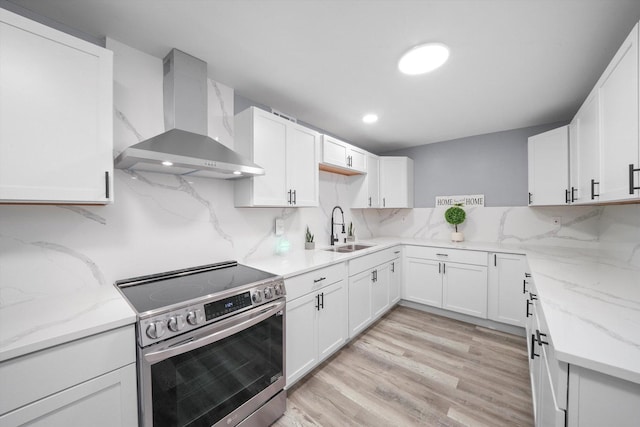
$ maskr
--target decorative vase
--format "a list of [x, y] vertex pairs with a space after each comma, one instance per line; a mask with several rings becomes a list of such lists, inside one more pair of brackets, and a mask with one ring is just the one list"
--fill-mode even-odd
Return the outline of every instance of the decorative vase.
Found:
[[305, 249], [307, 250], [311, 250], [315, 249], [315, 242], [305, 242]]
[[464, 239], [463, 233], [461, 232], [452, 232], [451, 235], [451, 241], [454, 242], [462, 242]]
[[347, 236], [346, 241], [349, 242], [355, 242], [355, 235], [350, 235], [352, 236]]

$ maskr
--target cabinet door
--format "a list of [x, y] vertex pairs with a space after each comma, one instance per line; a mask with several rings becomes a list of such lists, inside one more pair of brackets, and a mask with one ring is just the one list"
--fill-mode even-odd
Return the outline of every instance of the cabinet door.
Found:
[[599, 124], [599, 104], [597, 91], [594, 91], [581, 108], [576, 116], [576, 136], [577, 160], [575, 173], [577, 178], [577, 189], [575, 201], [576, 204], [592, 203], [598, 201], [598, 184], [595, 184], [592, 189], [591, 181], [599, 182], [599, 153], [600, 149]]
[[349, 160], [349, 164], [350, 168], [362, 172], [367, 172], [366, 157], [366, 153], [361, 150], [353, 148], [349, 148], [348, 152]]
[[372, 304], [371, 299], [372, 271], [366, 270], [349, 278], [349, 335], [351, 339], [368, 326], [372, 319], [372, 314], [371, 310]]
[[4, 427], [11, 427], [27, 425], [37, 427], [62, 427], [88, 425], [99, 427], [112, 427], [116, 426], [129, 427], [138, 425], [136, 371], [135, 364], [131, 364], [124, 367], [69, 388], [8, 413], [0, 417], [0, 424]]
[[483, 318], [487, 318], [487, 267], [473, 265], [453, 263], [443, 263], [442, 275], [443, 279], [443, 308], [477, 317]]
[[367, 174], [368, 198], [368, 207], [375, 208], [379, 207], [379, 158], [376, 156], [367, 156]]
[[570, 204], [575, 203], [577, 195], [577, 190], [579, 186], [578, 146], [577, 117], [571, 121], [569, 128], [569, 200]]
[[292, 202], [294, 206], [318, 206], [318, 184], [319, 180], [318, 159], [318, 148], [319, 134], [311, 130], [294, 124], [290, 124], [287, 129], [286, 159], [287, 175], [287, 191], [294, 190]]
[[522, 255], [493, 253], [490, 257], [488, 299], [488, 318], [495, 321], [523, 327], [525, 326], [525, 313], [523, 306], [526, 295], [523, 291], [523, 285], [524, 275], [527, 268], [526, 257]]
[[413, 207], [413, 163], [411, 159], [404, 157], [380, 157], [380, 207], [387, 208], [409, 208]]
[[387, 311], [389, 307], [389, 291], [390, 269], [390, 264], [384, 264], [379, 266], [374, 270], [375, 278], [371, 286], [372, 292], [372, 315], [374, 319], [377, 318]]
[[344, 281], [340, 281], [324, 288], [320, 291], [322, 307], [318, 313], [318, 362], [322, 361], [342, 346], [346, 342], [348, 335], [348, 314], [346, 285]]
[[403, 298], [410, 301], [421, 303], [442, 308], [442, 263], [434, 260], [415, 258], [406, 258], [405, 279], [403, 285]]
[[391, 305], [395, 304], [400, 301], [401, 295], [401, 266], [400, 257], [390, 262], [389, 279], [389, 301]]
[[638, 135], [639, 113], [638, 98], [639, 94], [638, 83], [638, 24], [624, 42], [605, 71], [599, 87], [600, 111], [600, 127], [602, 146], [599, 194], [599, 201], [628, 199], [640, 197], [640, 191], [629, 192], [629, 164], [634, 164], [638, 169], [639, 159], [639, 142]]
[[286, 167], [286, 149], [287, 127], [285, 122], [276, 116], [254, 108], [253, 139], [254, 162], [263, 167], [266, 171], [265, 175], [252, 178], [253, 182], [253, 204], [259, 206], [287, 206]]
[[323, 135], [322, 141], [322, 145], [323, 163], [326, 163], [342, 167], [347, 167], [347, 148], [346, 144], [341, 141], [337, 140], [326, 135]]
[[533, 136], [528, 139], [528, 171], [529, 177], [528, 182], [529, 188], [530, 206], [551, 205], [559, 205], [566, 204], [568, 199], [567, 195], [569, 174], [568, 167], [569, 167], [568, 126], [564, 126], [538, 135]]
[[113, 103], [112, 52], [4, 10], [0, 8], [0, 201], [22, 202], [89, 203], [105, 204], [113, 200], [113, 146], [112, 137]]
[[[541, 354], [536, 358], [539, 365], [539, 378], [536, 411], [537, 409], [536, 425], [547, 427], [565, 427], [565, 411], [557, 407], [551, 380], [550, 376], [551, 372], [548, 367], [544, 352], [537, 346], [536, 352]], [[598, 423], [593, 426], [612, 425], [620, 426], [622, 424], [609, 423], [601, 424]]]
[[303, 296], [292, 301], [287, 301], [286, 314], [286, 380], [287, 386], [292, 384], [316, 365], [318, 361], [317, 355], [318, 351], [317, 342], [316, 319], [318, 308], [317, 292]]

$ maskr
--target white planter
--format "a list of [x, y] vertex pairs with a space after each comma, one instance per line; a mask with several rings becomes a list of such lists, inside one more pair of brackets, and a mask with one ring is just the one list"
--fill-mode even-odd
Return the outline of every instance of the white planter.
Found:
[[462, 242], [464, 239], [463, 233], [461, 232], [452, 232], [451, 235], [451, 241], [456, 242]]
[[305, 249], [307, 250], [311, 250], [315, 249], [315, 242], [305, 242]]

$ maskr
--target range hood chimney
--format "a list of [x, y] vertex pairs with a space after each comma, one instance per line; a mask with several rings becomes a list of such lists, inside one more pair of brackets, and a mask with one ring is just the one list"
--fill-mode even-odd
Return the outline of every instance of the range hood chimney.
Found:
[[126, 148], [115, 160], [115, 168], [213, 178], [232, 179], [260, 175], [264, 175], [264, 169], [215, 140], [207, 136], [207, 63], [178, 50], [174, 49], [163, 59], [164, 79], [163, 83], [165, 132], [149, 139]]

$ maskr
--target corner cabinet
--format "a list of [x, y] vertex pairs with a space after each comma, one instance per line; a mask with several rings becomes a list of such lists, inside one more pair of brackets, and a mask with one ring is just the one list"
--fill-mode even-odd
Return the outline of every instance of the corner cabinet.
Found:
[[318, 163], [320, 134], [312, 130], [255, 107], [251, 107], [235, 116], [235, 142], [234, 149], [265, 169], [265, 175], [235, 181], [235, 207], [299, 207], [318, 206], [319, 180]]
[[321, 362], [344, 345], [348, 337], [347, 326], [347, 293], [345, 264], [341, 263], [284, 280], [287, 291], [286, 324], [286, 383], [287, 389]]
[[322, 135], [322, 160], [319, 168], [328, 172], [332, 172], [347, 175], [352, 175], [361, 174], [366, 172], [366, 152], [354, 146], [327, 135]]
[[500, 253], [489, 253], [488, 287], [488, 319], [521, 327], [525, 327], [525, 309], [523, 305], [527, 295], [526, 281], [527, 261], [524, 255]]
[[0, 363], [0, 425], [4, 427], [31, 426], [63, 427], [78, 425], [89, 425], [99, 427], [133, 427], [138, 425], [137, 391], [136, 378], [135, 331], [132, 325], [60, 345]]
[[113, 201], [113, 76], [113, 53], [108, 50], [0, 8], [0, 203], [45, 203], [106, 204]]
[[354, 176], [349, 184], [351, 190], [353, 202], [351, 208], [380, 208], [379, 183], [380, 158], [375, 155], [367, 153], [366, 160], [366, 174]]
[[413, 159], [406, 157], [396, 157], [384, 156], [380, 158], [380, 174], [379, 178], [380, 198], [379, 207], [384, 208], [413, 208], [414, 204], [414, 178]]
[[530, 137], [528, 141], [528, 172], [529, 206], [536, 206], [570, 204], [569, 180], [569, 140], [568, 125]]

